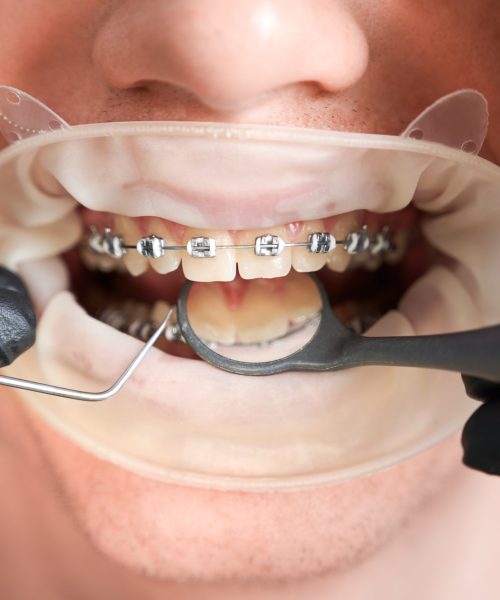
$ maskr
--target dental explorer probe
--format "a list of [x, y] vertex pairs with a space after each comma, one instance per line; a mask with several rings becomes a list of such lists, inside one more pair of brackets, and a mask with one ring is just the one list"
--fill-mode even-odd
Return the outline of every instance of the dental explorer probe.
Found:
[[[36, 318], [34, 309], [25, 286], [18, 276], [4, 268], [0, 266], [0, 367], [9, 365], [20, 355], [31, 347], [35, 340]], [[132, 375], [167, 327], [172, 317], [173, 310], [171, 308], [163, 321], [147, 341], [140, 351], [112, 386], [101, 392], [86, 392], [23, 379], [0, 375], [0, 385], [50, 395], [85, 401], [98, 401], [107, 399], [119, 392]]]

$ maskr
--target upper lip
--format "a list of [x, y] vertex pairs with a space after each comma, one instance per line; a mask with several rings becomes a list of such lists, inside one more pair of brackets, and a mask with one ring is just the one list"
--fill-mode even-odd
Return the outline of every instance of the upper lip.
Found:
[[[287, 129], [270, 127], [242, 142], [238, 137], [244, 129], [235, 130], [233, 125], [198, 124], [206, 132], [202, 135], [194, 129], [188, 135], [181, 129], [192, 125], [172, 124], [155, 124], [158, 129], [151, 129], [152, 124], [115, 124], [93, 126], [92, 138], [62, 141], [49, 149], [41, 163], [78, 202], [90, 209], [134, 217], [145, 216], [157, 217], [201, 229], [246, 229], [268, 227], [299, 221], [319, 219], [360, 209], [383, 212], [401, 209], [410, 202], [412, 190], [395, 190], [384, 172], [380, 177], [368, 168], [352, 176], [352, 158], [338, 160], [339, 147], [323, 141], [332, 132], [296, 130], [286, 139]], [[106, 128], [117, 127], [117, 133], [109, 145]], [[224, 131], [231, 134], [229, 140], [221, 140]], [[100, 129], [104, 135], [95, 138]], [[164, 130], [167, 135], [157, 135]]]
[[[159, 204], [156, 216], [179, 222], [179, 212], [186, 211], [182, 223], [188, 226], [202, 228], [235, 229], [269, 227], [286, 223], [326, 216], [332, 211], [328, 211], [328, 192], [316, 182], [310, 181], [291, 188], [259, 189], [242, 195], [224, 190], [207, 190], [179, 188], [165, 181], [136, 180], [124, 185], [124, 189], [137, 193], [137, 206]], [[301, 207], [308, 202], [316, 208], [305, 210]], [[172, 201], [176, 203], [176, 209], [174, 215], [171, 206]]]

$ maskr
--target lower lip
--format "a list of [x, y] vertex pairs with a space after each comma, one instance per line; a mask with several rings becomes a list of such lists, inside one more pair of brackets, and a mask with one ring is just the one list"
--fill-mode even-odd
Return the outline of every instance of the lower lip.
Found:
[[[89, 452], [141, 475], [160, 480], [222, 489], [265, 490], [306, 487], [348, 479], [380, 469], [400, 461], [432, 445], [456, 429], [470, 411], [470, 403], [461, 400], [459, 379], [448, 374], [410, 369], [369, 367], [336, 373], [292, 373], [262, 378], [243, 377], [219, 371], [202, 362], [172, 357], [154, 349], [124, 390], [105, 403], [89, 404], [58, 398], [25, 394], [31, 405], [53, 425]], [[122, 371], [124, 363], [139, 349], [139, 342], [87, 317], [66, 293], [53, 299], [42, 317], [39, 329], [38, 353], [32, 352], [17, 364], [16, 375], [33, 378], [35, 371], [38, 377], [64, 386], [98, 390], [108, 387], [114, 375]], [[377, 335], [412, 334], [408, 321], [398, 312], [381, 319], [372, 332]]]

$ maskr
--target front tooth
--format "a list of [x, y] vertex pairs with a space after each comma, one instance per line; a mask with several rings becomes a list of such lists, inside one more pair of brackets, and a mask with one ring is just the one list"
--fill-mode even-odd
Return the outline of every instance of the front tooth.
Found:
[[[142, 234], [139, 228], [133, 219], [120, 215], [115, 216], [114, 231], [122, 237], [126, 245], [135, 245], [142, 236]], [[148, 268], [148, 259], [139, 254], [136, 250], [129, 249], [123, 257], [123, 262], [130, 274], [134, 276], [138, 276], [144, 273]]]
[[[241, 249], [237, 250], [238, 272], [243, 279], [270, 278], [281, 277], [287, 275], [291, 269], [292, 259], [291, 247], [285, 247], [278, 256], [256, 256], [253, 249]], [[254, 245], [257, 237], [267, 234], [276, 235], [284, 241], [288, 241], [286, 228], [284, 227], [275, 227], [265, 231], [259, 230], [247, 230], [239, 232], [237, 242], [239, 244], [249, 244]]]
[[235, 278], [236, 272], [236, 262], [235, 258], [236, 254], [234, 249], [221, 249], [220, 245], [230, 245], [234, 243], [228, 231], [217, 230], [186, 229], [184, 236], [184, 244], [193, 238], [200, 237], [205, 237], [215, 239], [216, 243], [216, 256], [203, 258], [191, 256], [185, 250], [182, 257], [182, 266], [185, 277], [190, 280], [202, 282], [219, 281], [231, 281]]
[[[358, 230], [360, 226], [359, 218], [355, 212], [351, 212], [332, 219], [327, 229], [337, 240], [343, 240], [349, 232]], [[328, 254], [326, 265], [328, 269], [338, 272], [344, 272], [349, 265], [352, 259], [352, 255], [349, 255], [339, 243], [336, 248]]]
[[243, 344], [249, 344], [267, 342], [281, 337], [286, 334], [289, 326], [289, 319], [286, 308], [283, 303], [282, 293], [274, 294], [268, 290], [267, 280], [257, 280], [249, 283], [249, 287], [240, 306], [234, 316], [236, 327], [236, 341]]
[[[166, 274], [176, 270], [178, 268], [181, 261], [181, 250], [166, 250], [163, 256], [155, 259], [149, 259], [150, 266], [158, 273], [162, 274]], [[182, 245], [180, 242], [175, 240], [166, 226], [160, 219], [152, 219], [149, 225], [149, 230], [156, 236], [163, 238], [165, 247], [166, 246]]]
[[[295, 271], [300, 272], [310, 272], [319, 270], [324, 266], [328, 258], [328, 254], [317, 254], [312, 252], [306, 247], [294, 247], [292, 250], [292, 265]], [[302, 222], [300, 229], [300, 235], [295, 236], [297, 238], [289, 241], [307, 241], [309, 234], [324, 231], [324, 224], [322, 220]]]

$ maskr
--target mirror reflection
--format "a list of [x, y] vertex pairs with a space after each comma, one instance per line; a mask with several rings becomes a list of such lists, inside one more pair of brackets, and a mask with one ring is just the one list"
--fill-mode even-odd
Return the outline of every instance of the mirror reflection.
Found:
[[309, 275], [292, 271], [288, 276], [275, 279], [260, 279], [244, 280], [238, 277], [230, 282], [193, 283], [186, 305], [189, 322], [195, 335], [213, 351], [227, 358], [244, 362], [265, 362], [280, 359], [295, 353], [308, 343], [317, 331], [321, 315], [321, 299], [317, 286]]

